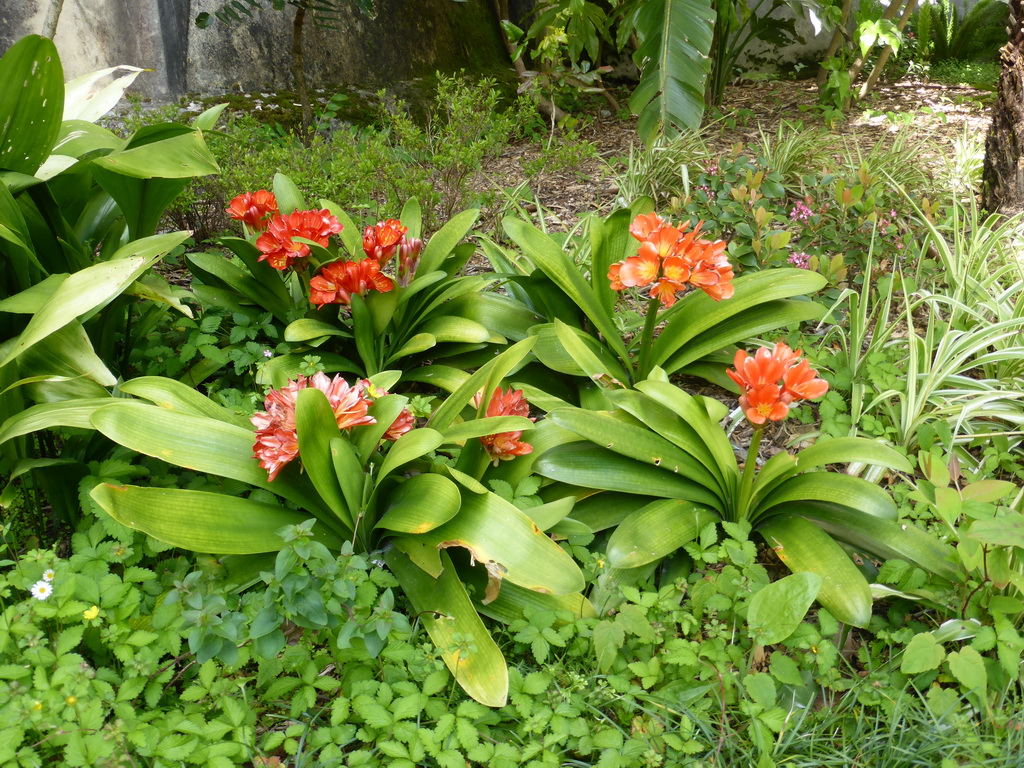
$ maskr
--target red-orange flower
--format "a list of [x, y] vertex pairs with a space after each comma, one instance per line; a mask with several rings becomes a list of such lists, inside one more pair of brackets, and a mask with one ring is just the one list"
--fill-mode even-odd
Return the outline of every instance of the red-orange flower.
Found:
[[[522, 430], [494, 434], [480, 437], [480, 441], [496, 467], [501, 460], [510, 460], [515, 457], [532, 453], [532, 445], [521, 441]], [[486, 410], [486, 417], [511, 416], [529, 417], [529, 404], [525, 399], [522, 391], [509, 389], [506, 393], [501, 387], [496, 387], [491, 397]], [[479, 408], [482, 398], [482, 393], [478, 393], [474, 398], [474, 404]]]
[[380, 221], [374, 226], [367, 227], [363, 233], [362, 246], [366, 256], [377, 259], [382, 266], [390, 260], [403, 241], [408, 230], [399, 220], [389, 219], [385, 221]]
[[[383, 439], [389, 441], [395, 441], [415, 427], [415, 416], [408, 408], [404, 408], [384, 433]], [[370, 402], [390, 394], [387, 390], [374, 386], [369, 379], [365, 379], [360, 382], [364, 395]]]
[[256, 441], [254, 447], [254, 457], [260, 459], [260, 466], [268, 471], [271, 482], [285, 466], [299, 455], [295, 418], [295, 412], [298, 392], [308, 387], [312, 387], [324, 392], [335, 416], [337, 426], [342, 429], [349, 429], [355, 426], [376, 423], [374, 418], [368, 415], [369, 400], [365, 397], [362, 385], [351, 386], [338, 374], [332, 379], [319, 372], [310, 377], [300, 376], [279, 390], [271, 390], [265, 399], [265, 411], [258, 412], [250, 418], [256, 429]]
[[690, 229], [690, 223], [674, 226], [655, 214], [636, 216], [630, 227], [631, 236], [641, 241], [637, 254], [610, 266], [608, 276], [612, 290], [622, 290], [628, 287], [644, 287], [654, 284], [649, 294], [669, 308], [674, 304], [679, 294], [691, 287], [699, 287], [716, 301], [732, 297], [734, 289], [732, 285], [733, 271], [725, 252], [726, 244], [723, 240], [713, 242], [700, 238], [703, 221]]
[[310, 301], [319, 308], [327, 304], [350, 304], [352, 295], [365, 295], [370, 289], [385, 293], [394, 289], [394, 282], [380, 271], [380, 264], [374, 258], [367, 258], [360, 261], [338, 261], [330, 263], [321, 268], [320, 272], [310, 280]]
[[260, 190], [256, 192], [240, 194], [233, 199], [226, 210], [232, 219], [241, 221], [247, 225], [249, 229], [255, 232], [262, 232], [268, 227], [270, 217], [275, 216], [279, 213], [278, 205], [274, 194], [265, 190]]
[[788, 404], [782, 401], [780, 395], [780, 388], [774, 384], [766, 384], [749, 390], [739, 398], [739, 404], [743, 408], [748, 419], [754, 424], [759, 425], [764, 424], [766, 420], [780, 421], [788, 415], [789, 409]]
[[760, 425], [767, 420], [777, 421], [787, 417], [790, 404], [800, 399], [814, 399], [822, 396], [828, 391], [828, 383], [818, 377], [808, 361], [801, 358], [800, 353], [779, 342], [772, 350], [765, 347], [758, 349], [752, 357], [743, 350], [738, 350], [734, 359], [735, 370], [726, 370], [727, 375], [744, 390], [738, 401], [752, 423]]
[[342, 229], [342, 224], [326, 209], [321, 210], [297, 211], [288, 215], [275, 217], [270, 222], [266, 232], [257, 239], [256, 246], [261, 252], [260, 261], [266, 260], [274, 269], [283, 270], [291, 266], [297, 259], [307, 257], [310, 252], [309, 246], [293, 239], [297, 237], [315, 242], [321, 246], [326, 246], [331, 235], [339, 233]]

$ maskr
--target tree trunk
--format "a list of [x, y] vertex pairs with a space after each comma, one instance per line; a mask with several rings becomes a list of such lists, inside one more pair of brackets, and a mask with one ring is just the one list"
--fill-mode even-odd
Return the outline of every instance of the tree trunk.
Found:
[[303, 55], [303, 33], [306, 10], [305, 5], [299, 5], [293, 21], [292, 48], [292, 72], [297, 92], [301, 105], [301, 138], [304, 143], [310, 142], [312, 128], [312, 108], [305, 73], [305, 67]]
[[50, 39], [54, 38], [58, 22], [64, 2], [64, 0], [50, 0], [44, 21], [42, 35]]
[[983, 207], [991, 212], [1001, 211], [1011, 213], [1024, 210], [1024, 0], [1009, 0], [1009, 41], [1001, 50], [1001, 70], [996, 102], [993, 108], [992, 123], [987, 136], [983, 175]]

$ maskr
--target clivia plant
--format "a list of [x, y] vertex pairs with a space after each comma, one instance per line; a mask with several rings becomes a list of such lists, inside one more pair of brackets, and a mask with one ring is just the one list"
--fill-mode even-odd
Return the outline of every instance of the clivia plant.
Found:
[[572, 517], [596, 530], [614, 527], [607, 544], [607, 562], [612, 569], [631, 569], [660, 561], [699, 536], [707, 526], [744, 523], [777, 553], [779, 560], [794, 573], [814, 572], [822, 579], [816, 600], [842, 622], [864, 628], [871, 616], [872, 595], [867, 581], [845, 548], [881, 559], [898, 557], [948, 577], [953, 571], [943, 548], [922, 530], [898, 524], [896, 507], [887, 492], [860, 478], [821, 469], [827, 465], [859, 461], [908, 472], [913, 469], [902, 455], [886, 445], [855, 436], [824, 441], [795, 453], [780, 452], [757, 468], [757, 454], [766, 422], [784, 420], [793, 402], [823, 396], [828, 386], [799, 354], [781, 343], [751, 355], [739, 350], [730, 378], [741, 387], [740, 405], [755, 431], [742, 469], [720, 422], [727, 409], [719, 402], [689, 395], [669, 383], [666, 375], [657, 369], [633, 390], [611, 390], [606, 393], [615, 410], [600, 412], [568, 407], [553, 410], [547, 419], [556, 426], [541, 438], [549, 448], [534, 462], [534, 471], [568, 486], [562, 492], [584, 498], [574, 508]]
[[[613, 385], [632, 386], [649, 378], [657, 367], [667, 374], [686, 373], [725, 383], [720, 356], [730, 354], [731, 345], [762, 333], [819, 317], [823, 311], [816, 303], [796, 298], [821, 288], [823, 279], [802, 269], [777, 269], [736, 277], [725, 253], [726, 243], [704, 239], [702, 226], [675, 225], [651, 212], [647, 201], [613, 213], [606, 219], [589, 219], [590, 243], [570, 238], [564, 245], [525, 221], [507, 218], [504, 229], [522, 251], [516, 252], [485, 242], [484, 249], [496, 270], [507, 275], [506, 291], [548, 321], [528, 329], [538, 339], [533, 353], [545, 368], [570, 377], [583, 377]], [[619, 325], [630, 303], [646, 306], [642, 328]], [[549, 372], [531, 378], [542, 392], [552, 393]], [[579, 270], [576, 263], [590, 263], [589, 275]], [[546, 399], [527, 389], [543, 408]], [[623, 294], [636, 292], [634, 301], [622, 301]], [[516, 381], [531, 382], [523, 373]]]
[[[335, 204], [322, 200], [320, 209], [307, 209], [297, 189], [286, 177], [276, 175], [273, 193], [265, 190], [240, 194], [227, 210], [243, 226], [245, 238], [222, 238], [219, 243], [233, 253], [242, 264], [231, 263], [217, 253], [195, 253], [187, 258], [199, 282], [195, 292], [209, 304], [235, 309], [256, 305], [285, 325], [282, 335], [291, 348], [264, 366], [270, 384], [278, 387], [298, 373], [304, 356], [316, 354], [326, 371], [371, 376], [384, 370], [410, 370], [425, 362], [497, 348], [526, 337], [528, 327], [539, 319], [533, 312], [506, 297], [485, 291], [497, 279], [491, 275], [468, 276], [459, 274], [474, 251], [474, 245], [462, 242], [479, 216], [476, 210], [457, 214], [425, 243], [420, 235], [421, 217], [418, 202], [407, 200], [399, 219], [382, 220], [361, 230]], [[453, 390], [464, 377], [445, 376], [441, 384]]]

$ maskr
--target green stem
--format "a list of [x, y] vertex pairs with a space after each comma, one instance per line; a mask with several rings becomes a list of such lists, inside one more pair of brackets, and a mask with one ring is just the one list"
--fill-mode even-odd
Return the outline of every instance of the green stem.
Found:
[[737, 520], [747, 519], [749, 511], [748, 507], [751, 501], [758, 453], [764, 429], [763, 426], [756, 426], [751, 439], [743, 472], [740, 482], [739, 493], [735, 510]]
[[658, 311], [661, 305], [660, 299], [652, 296], [649, 300], [643, 328], [640, 339], [640, 349], [638, 365], [635, 381], [641, 381], [646, 380], [650, 373], [650, 356], [654, 330], [658, 322]]

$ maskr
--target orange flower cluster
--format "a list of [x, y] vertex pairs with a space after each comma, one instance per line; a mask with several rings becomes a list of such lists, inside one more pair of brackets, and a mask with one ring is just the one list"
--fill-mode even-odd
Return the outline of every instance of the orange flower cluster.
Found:
[[[351, 387], [339, 374], [330, 379], [323, 373], [318, 372], [311, 377], [300, 376], [279, 390], [271, 390], [265, 399], [265, 411], [258, 412], [250, 418], [256, 429], [256, 441], [254, 447], [254, 457], [259, 459], [260, 466], [268, 471], [270, 481], [274, 480], [282, 469], [299, 455], [295, 415], [298, 392], [311, 386], [325, 393], [334, 413], [337, 425], [341, 429], [377, 423], [368, 413], [368, 408], [374, 399], [388, 393], [374, 390], [366, 379]], [[414, 416], [405, 408], [385, 434], [384, 439], [395, 440], [414, 426]]]
[[250, 193], [244, 193], [234, 198], [227, 209], [230, 218], [243, 222], [252, 232], [262, 232], [266, 230], [270, 218], [278, 215], [279, 210], [275, 195], [265, 189]]
[[[479, 438], [485, 450], [496, 467], [501, 460], [509, 460], [532, 452], [532, 445], [521, 441], [522, 430], [483, 436]], [[529, 418], [529, 404], [524, 397], [522, 391], [510, 389], [506, 392], [499, 386], [493, 391], [486, 410], [486, 417], [511, 416], [520, 416]], [[478, 409], [482, 401], [483, 392], [474, 397], [473, 403]]]
[[739, 403], [752, 423], [758, 425], [764, 424], [766, 420], [779, 421], [787, 416], [791, 404], [797, 400], [821, 398], [828, 390], [829, 386], [825, 380], [819, 378], [806, 359], [802, 359], [799, 350], [794, 351], [781, 341], [771, 350], [765, 347], [758, 349], [752, 357], [743, 350], [738, 350], [734, 360], [735, 370], [726, 370], [727, 375], [745, 391], [739, 398]]
[[689, 223], [673, 226], [656, 214], [638, 215], [629, 228], [630, 234], [641, 242], [637, 255], [611, 265], [608, 276], [613, 290], [623, 290], [628, 287], [644, 287], [654, 284], [650, 291], [651, 297], [659, 299], [666, 307], [673, 306], [679, 293], [685, 292], [689, 287], [698, 287], [716, 301], [732, 297], [734, 290], [732, 282], [734, 274], [725, 252], [726, 242], [700, 239], [702, 222], [688, 232]]
[[423, 244], [421, 238], [407, 238], [408, 228], [395, 219], [387, 219], [365, 229], [363, 233], [362, 247], [367, 257], [376, 259], [382, 267], [398, 252], [399, 261], [396, 271], [396, 282], [402, 286], [409, 285], [415, 274]]
[[383, 292], [391, 291], [394, 287], [393, 280], [380, 271], [380, 264], [375, 258], [367, 258], [360, 261], [336, 261], [322, 267], [319, 273], [310, 280], [310, 302], [320, 308], [327, 304], [340, 304], [349, 305], [353, 294], [364, 295], [371, 289]]
[[318, 210], [298, 211], [271, 219], [266, 230], [256, 241], [256, 246], [261, 252], [260, 261], [266, 260], [274, 269], [283, 270], [291, 267], [296, 260], [307, 257], [310, 253], [310, 247], [304, 243], [296, 242], [293, 238], [302, 238], [316, 243], [323, 247], [327, 245], [331, 235], [341, 232], [342, 224], [326, 209]]

